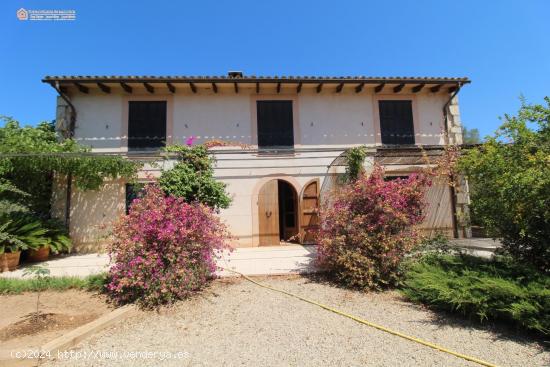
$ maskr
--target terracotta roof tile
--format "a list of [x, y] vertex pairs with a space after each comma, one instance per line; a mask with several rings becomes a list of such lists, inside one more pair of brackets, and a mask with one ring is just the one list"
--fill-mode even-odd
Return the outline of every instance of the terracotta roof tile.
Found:
[[395, 83], [464, 83], [471, 83], [467, 77], [376, 77], [354, 76], [265, 76], [245, 75], [241, 77], [217, 76], [111, 76], [64, 76], [45, 76], [42, 81], [48, 83], [57, 82], [81, 82], [85, 83], [108, 82], [162, 82], [221, 82], [243, 82], [247, 83], [258, 82], [303, 82], [308, 83], [323, 82], [332, 83], [349, 82], [380, 83], [386, 82]]

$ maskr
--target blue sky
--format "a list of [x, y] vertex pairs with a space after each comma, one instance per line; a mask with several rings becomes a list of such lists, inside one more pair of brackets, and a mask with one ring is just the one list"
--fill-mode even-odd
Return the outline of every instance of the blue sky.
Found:
[[[55, 110], [55, 91], [39, 81], [46, 75], [76, 74], [87, 75], [213, 75], [224, 74], [229, 70], [243, 70], [245, 74], [266, 75], [336, 75], [399, 76], [467, 76], [473, 81], [460, 92], [462, 119], [466, 126], [479, 128], [483, 136], [492, 133], [499, 124], [498, 116], [517, 111], [520, 93], [530, 102], [539, 103], [545, 95], [550, 95], [550, 1], [436, 1], [239, 1], [36, 1], [21, 1], [5, 0], [0, 3], [0, 115], [8, 115], [28, 124], [54, 119]], [[29, 9], [75, 9], [78, 18], [73, 22], [23, 22], [16, 19], [16, 10], [22, 7]]]

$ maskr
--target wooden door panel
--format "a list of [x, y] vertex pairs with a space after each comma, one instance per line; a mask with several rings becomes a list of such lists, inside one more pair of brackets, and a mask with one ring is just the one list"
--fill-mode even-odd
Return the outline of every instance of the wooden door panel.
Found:
[[453, 226], [453, 218], [451, 198], [451, 190], [447, 183], [443, 180], [434, 180], [433, 184], [427, 191], [425, 195], [425, 201], [427, 205], [425, 209], [426, 214], [424, 220], [419, 227], [425, 231], [429, 235], [433, 235], [439, 231], [448, 234], [452, 234]]
[[278, 192], [278, 184], [277, 180], [271, 180], [264, 184], [260, 190], [258, 198], [259, 233], [259, 246], [271, 246], [280, 244], [279, 225], [279, 215]]
[[315, 239], [314, 233], [317, 229], [319, 224], [318, 212], [319, 204], [319, 181], [315, 180], [307, 184], [302, 191], [300, 208], [301, 212], [300, 229], [300, 235], [301, 243], [306, 244], [314, 243]]

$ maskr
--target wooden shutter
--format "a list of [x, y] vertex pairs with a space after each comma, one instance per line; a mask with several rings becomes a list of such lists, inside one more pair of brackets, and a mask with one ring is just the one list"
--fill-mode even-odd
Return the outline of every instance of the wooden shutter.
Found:
[[311, 244], [315, 242], [315, 238], [314, 233], [317, 229], [319, 225], [318, 211], [319, 207], [319, 180], [315, 180], [307, 184], [302, 191], [300, 209], [301, 207], [300, 234], [301, 243], [306, 244]]
[[258, 198], [259, 233], [259, 246], [272, 246], [280, 244], [279, 223], [278, 185], [278, 181], [274, 179], [264, 184], [260, 190]]
[[128, 135], [128, 149], [133, 150], [152, 148], [158, 148], [165, 145], [166, 137], [166, 118], [167, 114], [166, 110], [167, 106], [166, 101], [129, 101], [129, 108]]
[[453, 236], [453, 218], [451, 198], [451, 191], [449, 185], [444, 180], [440, 179], [441, 180], [434, 180], [432, 186], [427, 189], [425, 196], [425, 201], [427, 206], [425, 210], [426, 214], [424, 220], [419, 227], [430, 236], [434, 235], [437, 232], [441, 232], [449, 236]]
[[259, 148], [292, 148], [294, 145], [293, 124], [292, 101], [274, 100], [276, 101], [257, 101], [257, 121], [258, 143]]
[[412, 102], [407, 100], [383, 100], [379, 102], [380, 123], [382, 142], [384, 144], [415, 144], [412, 106]]

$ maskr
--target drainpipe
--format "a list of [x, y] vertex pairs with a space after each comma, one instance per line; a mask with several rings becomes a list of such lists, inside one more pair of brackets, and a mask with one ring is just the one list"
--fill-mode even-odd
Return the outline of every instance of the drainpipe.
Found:
[[[453, 228], [453, 238], [459, 238], [458, 220], [457, 216], [457, 212], [456, 191], [454, 185], [451, 185], [451, 200]], [[458, 94], [462, 85], [463, 84], [459, 83], [456, 89], [445, 104], [443, 108], [444, 121], [445, 137], [445, 144], [448, 146], [449, 142], [448, 113], [447, 110], [454, 97]], [[454, 174], [451, 174], [451, 182], [455, 183], [455, 178]]]
[[[65, 138], [72, 139], [74, 136], [75, 127], [76, 123], [76, 110], [74, 106], [68, 97], [61, 90], [59, 86], [59, 82], [56, 80], [55, 85], [51, 84], [65, 102], [70, 106], [71, 112], [68, 130]], [[70, 213], [71, 207], [72, 185], [72, 174], [70, 171], [67, 175], [66, 203], [65, 208], [65, 224], [69, 232], [70, 230]]]

